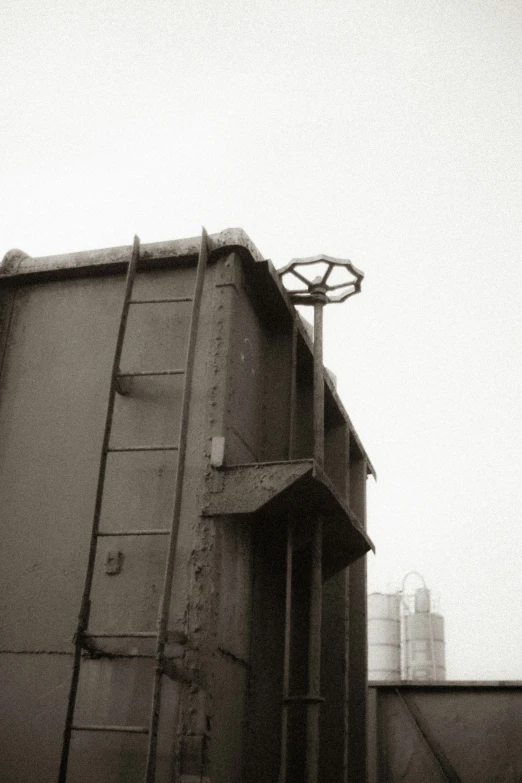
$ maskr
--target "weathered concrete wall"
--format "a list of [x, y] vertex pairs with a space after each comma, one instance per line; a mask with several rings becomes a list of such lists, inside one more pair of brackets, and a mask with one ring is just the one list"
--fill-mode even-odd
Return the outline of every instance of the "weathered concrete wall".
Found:
[[456, 783], [520, 783], [522, 776], [522, 683], [452, 683], [436, 684], [370, 684], [369, 735], [369, 783], [441, 783], [450, 780]]

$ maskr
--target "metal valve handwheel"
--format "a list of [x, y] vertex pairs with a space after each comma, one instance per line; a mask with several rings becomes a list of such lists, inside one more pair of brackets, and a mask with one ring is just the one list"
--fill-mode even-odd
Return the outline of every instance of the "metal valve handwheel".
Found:
[[[338, 259], [322, 254], [313, 257], [293, 260], [279, 271], [280, 278], [293, 276], [298, 282], [285, 280], [291, 300], [294, 304], [305, 305], [339, 303], [360, 292], [364, 274], [353, 266], [349, 260]], [[313, 274], [317, 275], [310, 279]]]

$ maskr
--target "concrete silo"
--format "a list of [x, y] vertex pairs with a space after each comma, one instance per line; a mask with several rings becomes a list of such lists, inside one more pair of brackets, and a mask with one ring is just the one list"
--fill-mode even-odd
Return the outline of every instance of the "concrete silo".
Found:
[[416, 590], [414, 598], [414, 611], [404, 613], [404, 655], [405, 667], [404, 678], [408, 680], [446, 680], [444, 625], [444, 619], [440, 614], [431, 612], [431, 603], [430, 592], [425, 586]]
[[371, 593], [368, 597], [368, 675], [370, 680], [400, 680], [401, 676], [400, 621], [400, 594]]

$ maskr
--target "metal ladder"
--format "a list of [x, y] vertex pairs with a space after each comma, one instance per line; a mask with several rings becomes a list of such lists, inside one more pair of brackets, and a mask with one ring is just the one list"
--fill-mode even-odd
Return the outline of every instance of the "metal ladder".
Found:
[[[140, 253], [139, 237], [134, 238], [133, 248], [127, 271], [121, 315], [111, 375], [111, 381], [101, 455], [86, 576], [74, 645], [73, 669], [64, 731], [58, 783], [66, 783], [70, 746], [73, 732], [110, 732], [148, 735], [148, 748], [144, 783], [155, 783], [158, 732], [163, 678], [166, 664], [165, 649], [168, 638], [168, 619], [180, 518], [191, 392], [198, 327], [204, 280], [209, 251], [208, 235], [203, 228], [193, 296], [150, 299], [133, 299], [132, 294]], [[168, 539], [166, 563], [157, 621], [156, 632], [93, 633], [89, 628], [92, 586], [99, 538], [110, 536], [164, 536]], [[83, 651], [93, 652], [98, 638], [112, 639], [123, 638], [135, 639], [156, 638], [155, 665], [149, 726], [92, 725], [75, 723], [74, 718]], [[170, 528], [119, 531], [114, 533], [99, 531], [108, 455], [116, 451], [178, 451], [178, 458], [174, 490], [174, 502]], [[185, 376], [182, 398], [179, 443], [174, 445], [119, 448], [111, 448], [110, 442], [116, 394], [121, 392], [121, 382], [123, 378], [180, 375]], [[120, 364], [130, 305], [185, 302], [192, 301], [192, 307], [185, 368], [153, 372], [120, 372]]]

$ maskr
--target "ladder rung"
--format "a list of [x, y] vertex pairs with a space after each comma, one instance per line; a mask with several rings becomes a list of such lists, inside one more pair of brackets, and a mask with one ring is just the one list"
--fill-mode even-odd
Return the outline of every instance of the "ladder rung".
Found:
[[106, 452], [130, 452], [153, 451], [175, 451], [180, 448], [176, 445], [165, 445], [161, 446], [147, 446], [125, 447], [109, 447]]
[[156, 638], [158, 633], [150, 631], [152, 632], [85, 632], [83, 635], [88, 638], [105, 638], [109, 639], [116, 638]]
[[156, 298], [158, 299], [134, 299], [129, 301], [129, 304], [153, 304], [168, 303], [185, 302], [189, 302], [193, 301], [193, 297], [186, 296], [188, 297]]
[[104, 732], [118, 732], [125, 733], [146, 734], [150, 733], [148, 727], [132, 726], [104, 725], [84, 725], [79, 724], [71, 726], [72, 730], [79, 731]]
[[[134, 632], [88, 632], [83, 633], [83, 637], [89, 639], [103, 638], [108, 639], [131, 638], [157, 638], [158, 634], [152, 631]], [[180, 631], [170, 630], [167, 635], [168, 642], [172, 644], [179, 644], [183, 645], [187, 643], [187, 637], [185, 633]]]
[[98, 531], [96, 535], [99, 537], [116, 537], [158, 535], [169, 535], [171, 531], [168, 529], [137, 529], [139, 530], [117, 531]]
[[184, 369], [173, 369], [175, 370], [161, 371], [147, 371], [125, 372], [120, 372], [116, 374], [116, 378], [146, 377], [159, 376], [170, 376], [186, 374]]

